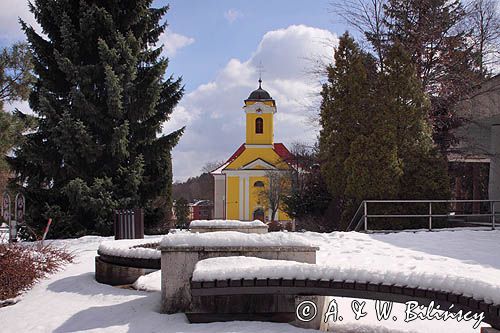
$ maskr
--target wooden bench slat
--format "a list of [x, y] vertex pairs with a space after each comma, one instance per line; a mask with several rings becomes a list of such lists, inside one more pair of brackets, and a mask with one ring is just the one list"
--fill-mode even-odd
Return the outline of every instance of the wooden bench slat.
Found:
[[357, 290], [366, 291], [367, 289], [367, 283], [365, 282], [355, 282], [355, 289]]
[[255, 287], [256, 286], [260, 287], [264, 286], [268, 286], [268, 279], [256, 279]]
[[242, 285], [242, 279], [237, 279], [239, 280], [230, 280], [229, 282], [229, 286], [232, 287], [241, 287]]
[[251, 287], [255, 286], [255, 283], [256, 279], [244, 279], [242, 282], [242, 286], [245, 287]]
[[271, 286], [280, 286], [281, 282], [280, 280], [282, 279], [269, 279], [268, 281], [268, 285]]

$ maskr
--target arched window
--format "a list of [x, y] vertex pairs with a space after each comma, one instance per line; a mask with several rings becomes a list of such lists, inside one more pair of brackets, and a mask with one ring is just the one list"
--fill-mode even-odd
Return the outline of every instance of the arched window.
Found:
[[254, 183], [254, 187], [264, 187], [264, 183], [261, 181], [257, 181]]
[[258, 134], [262, 134], [263, 132], [263, 119], [259, 117], [255, 121], [255, 132]]

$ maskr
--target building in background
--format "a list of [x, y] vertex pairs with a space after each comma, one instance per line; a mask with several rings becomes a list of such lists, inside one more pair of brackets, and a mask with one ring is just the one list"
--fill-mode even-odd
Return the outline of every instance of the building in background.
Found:
[[213, 212], [214, 204], [209, 200], [200, 200], [190, 204], [190, 215], [189, 219], [192, 221], [193, 220], [209, 220], [213, 218]]
[[[460, 166], [454, 175], [454, 199], [485, 199], [496, 200], [500, 199], [500, 75], [497, 75], [470, 92], [471, 97], [466, 99], [457, 106], [457, 114], [463, 121], [463, 125], [454, 130], [454, 135], [458, 143], [451, 147], [448, 156], [452, 172], [454, 163]], [[479, 203], [473, 203], [473, 212], [478, 212], [480, 208]]]
[[[290, 168], [289, 162], [291, 154], [282, 143], [274, 143], [274, 116], [277, 111], [275, 100], [271, 98], [270, 94], [261, 87], [262, 82], [259, 78], [259, 87], [245, 100], [243, 109], [246, 117], [246, 140], [224, 164], [212, 172], [214, 179], [214, 219], [223, 219], [252, 220], [270, 221], [272, 213], [270, 208], [259, 200], [259, 193], [269, 186], [269, 172], [288, 172]], [[280, 208], [275, 216], [276, 221], [289, 222], [290, 218]]]

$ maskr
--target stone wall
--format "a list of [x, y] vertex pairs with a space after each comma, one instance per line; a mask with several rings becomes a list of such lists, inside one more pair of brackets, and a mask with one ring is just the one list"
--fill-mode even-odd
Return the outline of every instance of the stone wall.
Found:
[[161, 247], [162, 255], [161, 261], [162, 273], [161, 291], [162, 297], [162, 312], [166, 313], [187, 312], [192, 310], [192, 300], [190, 286], [190, 281], [197, 262], [204, 259], [227, 256], [245, 256], [256, 257], [265, 259], [290, 260], [307, 263], [316, 263], [316, 251], [319, 249], [315, 247], [301, 246], [259, 247], [236, 247], [232, 246], [222, 247], [196, 247], [184, 246], [182, 247], [172, 246]]

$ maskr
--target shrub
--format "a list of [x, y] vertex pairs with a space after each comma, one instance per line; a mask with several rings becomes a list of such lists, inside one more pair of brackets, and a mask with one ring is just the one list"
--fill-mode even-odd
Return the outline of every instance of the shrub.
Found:
[[0, 281], [0, 301], [15, 297], [24, 291], [28, 290], [34, 283], [48, 274], [55, 272], [60, 269], [63, 265], [73, 261], [74, 255], [63, 249], [57, 248], [51, 245], [45, 245], [40, 242], [28, 243], [0, 244]]

